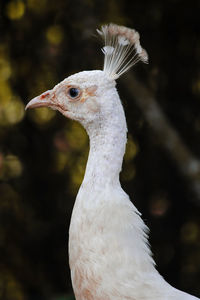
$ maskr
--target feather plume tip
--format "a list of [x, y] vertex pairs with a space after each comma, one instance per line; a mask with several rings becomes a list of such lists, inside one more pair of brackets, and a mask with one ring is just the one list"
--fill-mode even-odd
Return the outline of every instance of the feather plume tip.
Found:
[[97, 33], [104, 39], [105, 46], [101, 49], [104, 54], [104, 66], [103, 70], [108, 76], [114, 80], [118, 78], [130, 68], [138, 62], [141, 61], [148, 64], [148, 55], [146, 51], [141, 47], [140, 42], [140, 36], [138, 32], [133, 29], [128, 28], [124, 26], [120, 26], [110, 23], [112, 24], [102, 26], [101, 30], [97, 29]]

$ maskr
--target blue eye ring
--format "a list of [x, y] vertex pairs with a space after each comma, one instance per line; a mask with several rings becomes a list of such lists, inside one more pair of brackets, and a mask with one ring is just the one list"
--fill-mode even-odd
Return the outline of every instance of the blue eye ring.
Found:
[[75, 99], [79, 97], [80, 95], [80, 90], [79, 89], [75, 87], [71, 87], [68, 91], [68, 95], [69, 95], [71, 99]]

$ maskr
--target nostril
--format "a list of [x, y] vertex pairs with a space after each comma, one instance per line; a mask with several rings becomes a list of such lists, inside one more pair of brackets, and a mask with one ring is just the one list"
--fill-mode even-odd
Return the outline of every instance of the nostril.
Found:
[[47, 92], [43, 94], [39, 97], [42, 99], [45, 99], [49, 94], [49, 92]]

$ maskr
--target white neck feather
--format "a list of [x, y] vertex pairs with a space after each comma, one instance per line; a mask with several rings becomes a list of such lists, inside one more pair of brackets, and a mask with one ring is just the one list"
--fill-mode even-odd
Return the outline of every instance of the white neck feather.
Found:
[[98, 124], [91, 124], [91, 123], [87, 126], [85, 126], [90, 139], [90, 150], [86, 170], [84, 179], [82, 185], [82, 187], [86, 185], [93, 189], [100, 189], [104, 188], [109, 185], [113, 186], [120, 185], [119, 180], [119, 174], [121, 170], [123, 158], [125, 152], [125, 148], [127, 139], [127, 129], [125, 117], [124, 112], [117, 93], [115, 94], [116, 105], [111, 109], [117, 111], [109, 117], [111, 118], [104, 119], [100, 119]]

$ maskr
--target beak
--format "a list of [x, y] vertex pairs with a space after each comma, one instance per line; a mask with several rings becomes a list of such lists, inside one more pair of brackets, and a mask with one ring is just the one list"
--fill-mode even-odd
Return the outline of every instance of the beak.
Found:
[[48, 107], [52, 107], [52, 108], [56, 106], [54, 101], [55, 96], [52, 90], [49, 90], [47, 91], [39, 96], [38, 96], [34, 98], [26, 105], [25, 110], [29, 109], [30, 108]]

